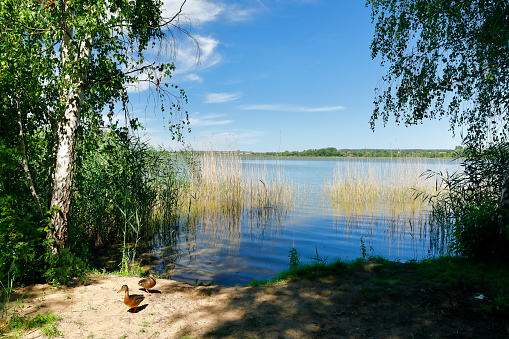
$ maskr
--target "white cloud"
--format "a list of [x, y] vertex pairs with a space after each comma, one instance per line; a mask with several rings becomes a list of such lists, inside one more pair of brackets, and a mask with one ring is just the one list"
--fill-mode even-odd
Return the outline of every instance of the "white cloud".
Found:
[[283, 104], [258, 104], [260, 105], [255, 105], [241, 106], [240, 109], [245, 110], [257, 110], [270, 111], [291, 112], [327, 112], [343, 110], [346, 109], [342, 106], [333, 106], [313, 107], [295, 106]]
[[253, 145], [258, 143], [261, 141], [261, 137], [265, 135], [267, 133], [260, 131], [248, 131], [244, 132], [224, 132], [217, 135], [224, 137], [227, 140], [234, 140], [240, 145], [244, 144], [245, 145]]
[[186, 75], [186, 79], [190, 81], [197, 82], [203, 83], [203, 78], [196, 74], [192, 73]]
[[[196, 22], [201, 23], [214, 21], [218, 20], [220, 14], [224, 12], [225, 4], [219, 4], [206, 0], [187, 0], [182, 9], [182, 13], [183, 17], [189, 19], [194, 25]], [[170, 17], [176, 14], [179, 10], [184, 0], [163, 0], [163, 16]]]
[[130, 83], [126, 84], [128, 94], [129, 93], [137, 93], [142, 92], [150, 88], [150, 82], [148, 81], [143, 81], [140, 75], [140, 81], [137, 83]]
[[255, 15], [259, 13], [259, 9], [253, 8], [242, 8], [239, 6], [234, 5], [232, 6], [228, 6], [225, 15], [230, 21], [235, 22], [241, 22], [246, 21], [252, 19]]
[[[222, 1], [198, 0], [187, 0], [182, 9], [182, 18], [190, 21], [191, 25], [199, 25], [205, 23], [226, 19], [233, 22], [238, 22], [252, 19], [262, 9], [266, 10], [267, 8], [261, 1], [257, 1], [259, 6], [255, 8], [251, 7], [243, 7], [237, 4], [226, 3]], [[182, 6], [183, 0], [163, 0], [163, 15], [166, 17], [171, 17], [177, 13]]]
[[[210, 37], [198, 36], [194, 36], [198, 42], [200, 50], [199, 54], [195, 43], [187, 39], [178, 49], [175, 62], [176, 68], [174, 75], [189, 73], [192, 71], [199, 69], [203, 70], [212, 67], [221, 61], [221, 56], [216, 51], [219, 41]], [[187, 75], [187, 79], [196, 79], [200, 82], [201, 77], [195, 74]]]
[[[181, 16], [178, 17], [179, 23], [184, 26], [189, 25], [188, 29], [199, 28], [201, 24], [223, 20], [221, 21], [239, 22], [249, 20], [253, 18], [262, 10], [268, 10], [260, 0], [256, 5], [249, 7], [237, 4], [233, 4], [228, 1], [220, 0], [187, 0], [182, 7], [184, 0], [163, 0], [162, 10], [164, 17], [171, 18], [182, 8]], [[199, 54], [196, 44], [192, 39], [186, 38], [180, 41], [177, 49], [175, 62], [176, 70], [174, 75], [183, 75], [184, 79], [195, 82], [203, 82], [202, 77], [194, 73], [198, 70], [203, 70], [211, 67], [219, 63], [222, 59], [221, 55], [216, 51], [220, 41], [209, 36], [207, 37], [191, 32], [192, 36], [196, 39], [199, 45]]]
[[198, 126], [213, 126], [228, 125], [233, 123], [234, 121], [233, 120], [223, 119], [219, 119], [217, 118], [222, 118], [226, 115], [222, 114], [212, 114], [201, 117], [199, 113], [198, 113], [191, 117], [189, 119], [191, 128]]
[[222, 103], [230, 101], [236, 100], [241, 97], [241, 93], [207, 93], [205, 96], [205, 103]]

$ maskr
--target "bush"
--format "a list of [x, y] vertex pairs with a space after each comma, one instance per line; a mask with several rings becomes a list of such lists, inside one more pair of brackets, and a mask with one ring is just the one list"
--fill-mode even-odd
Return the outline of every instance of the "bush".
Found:
[[32, 198], [26, 187], [26, 180], [19, 165], [17, 151], [13, 148], [6, 147], [2, 140], [0, 140], [0, 257], [0, 282], [6, 285], [8, 276], [14, 277], [16, 281], [22, 281], [26, 283], [34, 282], [41, 277], [44, 268], [42, 255], [45, 243], [45, 233], [36, 212], [35, 206], [31, 203]]
[[507, 232], [500, 228], [498, 219], [499, 211], [496, 200], [490, 199], [486, 199], [477, 205], [471, 204], [466, 206], [461, 210], [456, 212], [456, 221], [455, 221], [452, 235], [451, 248], [454, 252], [469, 257], [477, 258], [500, 257], [506, 257], [509, 253]]
[[507, 227], [499, 224], [502, 213], [498, 206], [502, 184], [506, 171], [509, 166], [509, 143], [491, 144], [484, 148], [471, 146], [464, 149], [462, 156], [462, 170], [452, 174], [448, 173], [436, 173], [429, 171], [427, 175], [437, 177], [438, 194], [428, 198], [432, 205], [431, 219], [438, 227], [432, 230], [432, 241], [438, 244], [443, 242], [433, 238], [438, 238], [437, 234], [448, 236], [449, 248], [452, 252], [469, 257], [482, 258], [493, 257], [509, 257], [509, 241]]
[[55, 255], [48, 253], [46, 258], [47, 268], [43, 276], [50, 282], [62, 284], [67, 284], [71, 278], [75, 277], [83, 279], [89, 271], [89, 267], [79, 258], [67, 248], [61, 250], [59, 254]]

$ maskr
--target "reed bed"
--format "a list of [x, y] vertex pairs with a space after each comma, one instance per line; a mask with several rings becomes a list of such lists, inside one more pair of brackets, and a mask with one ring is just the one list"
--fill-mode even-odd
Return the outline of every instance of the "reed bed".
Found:
[[245, 165], [239, 155], [235, 151], [219, 152], [211, 150], [202, 153], [198, 156], [199, 170], [192, 175], [188, 184], [183, 187], [181, 194], [188, 203], [182, 204], [180, 214], [185, 219], [190, 220], [201, 225], [204, 236], [216, 245], [227, 243], [234, 249], [238, 248], [243, 227], [249, 227], [245, 231], [251, 235], [267, 232], [277, 232], [282, 221], [293, 208], [296, 203], [298, 192], [292, 183], [285, 182], [282, 170], [268, 171], [266, 167], [252, 166]]
[[437, 189], [434, 181], [428, 180], [422, 175], [427, 169], [425, 164], [414, 159], [410, 159], [387, 166], [382, 166], [373, 159], [365, 159], [361, 161], [349, 162], [335, 169], [331, 180], [325, 184], [325, 195], [335, 214], [336, 224], [349, 229], [354, 225], [358, 225], [360, 220], [372, 228], [383, 227], [385, 234], [390, 237], [398, 236], [402, 237], [406, 234], [425, 236], [427, 231], [429, 206], [427, 201], [416, 197], [420, 194], [433, 195]]

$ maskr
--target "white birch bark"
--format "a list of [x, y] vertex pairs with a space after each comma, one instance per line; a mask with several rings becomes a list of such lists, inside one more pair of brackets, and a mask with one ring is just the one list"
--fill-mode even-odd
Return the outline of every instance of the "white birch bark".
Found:
[[68, 230], [73, 182], [73, 177], [75, 162], [75, 150], [81, 106], [85, 90], [84, 83], [88, 63], [92, 48], [90, 36], [79, 41], [73, 41], [71, 32], [67, 31], [62, 42], [62, 68], [65, 73], [63, 89], [61, 95], [63, 110], [56, 124], [56, 133], [53, 151], [55, 159], [54, 171], [52, 175], [52, 194], [50, 208], [58, 207], [51, 215], [51, 230], [46, 237], [53, 240], [49, 247], [54, 255], [67, 246]]

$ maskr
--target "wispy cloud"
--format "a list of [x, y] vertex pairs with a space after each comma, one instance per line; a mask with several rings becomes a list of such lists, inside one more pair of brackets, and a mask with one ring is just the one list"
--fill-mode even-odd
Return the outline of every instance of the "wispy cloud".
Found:
[[192, 118], [191, 116], [189, 119], [191, 127], [202, 126], [219, 126], [232, 124], [235, 121], [231, 120], [222, 118], [226, 115], [222, 114], [212, 114], [201, 117], [199, 113], [195, 113]]
[[[187, 0], [182, 9], [181, 15], [178, 19], [181, 25], [199, 29], [202, 24], [221, 20], [222, 21], [237, 22], [250, 20], [256, 17], [261, 11], [267, 9], [260, 0], [258, 0], [258, 4], [249, 6], [229, 3], [223, 0]], [[191, 34], [197, 40], [183, 38], [178, 44], [175, 61], [176, 70], [174, 75], [181, 75], [184, 79], [195, 82], [203, 82], [203, 78], [200, 75], [196, 74], [198, 70], [203, 70], [211, 67], [217, 64], [223, 59], [217, 50], [220, 43], [218, 40], [210, 36], [202, 36], [198, 34]], [[173, 17], [181, 8], [183, 0], [163, 0], [162, 11], [163, 16], [169, 18]], [[147, 89], [142, 86], [138, 91]], [[197, 47], [195, 42], [198, 42], [199, 50]]]
[[205, 103], [222, 103], [231, 101], [239, 99], [241, 97], [241, 93], [207, 93], [205, 96]]
[[186, 75], [186, 79], [190, 81], [197, 82], [203, 82], [203, 78], [196, 74], [192, 73]]
[[344, 110], [346, 108], [342, 106], [331, 106], [313, 107], [297, 106], [282, 104], [260, 104], [256, 105], [248, 105], [238, 107], [242, 110], [274, 111], [285, 112], [328, 112]]
[[223, 137], [227, 140], [235, 141], [240, 145], [253, 145], [258, 144], [266, 133], [261, 131], [252, 131], [238, 132], [234, 131], [224, 132], [217, 135]]
[[[200, 50], [198, 55], [197, 45], [188, 39], [178, 48], [175, 62], [176, 66], [175, 75], [186, 73], [199, 69], [203, 70], [212, 67], [221, 61], [221, 56], [217, 53], [216, 49], [219, 43], [219, 41], [213, 38], [197, 35], [193, 37], [197, 40]], [[194, 74], [195, 78], [198, 75]]]
[[[244, 21], [252, 19], [255, 15], [259, 13], [261, 9], [266, 9], [262, 2], [258, 1], [259, 7], [247, 7], [237, 4], [225, 3], [224, 1], [198, 0], [188, 0], [182, 8], [182, 17], [189, 20], [192, 25], [198, 25], [225, 19], [234, 22]], [[182, 0], [163, 0], [163, 16], [170, 17], [178, 12], [182, 4]]]
[[[207, 0], [188, 0], [183, 7], [182, 11], [182, 15], [186, 18], [192, 21], [192, 23], [203, 23], [217, 20], [220, 14], [224, 12], [224, 5], [215, 3]], [[163, 15], [168, 16], [172, 16], [176, 14], [181, 6], [183, 2], [182, 0], [163, 0]]]

